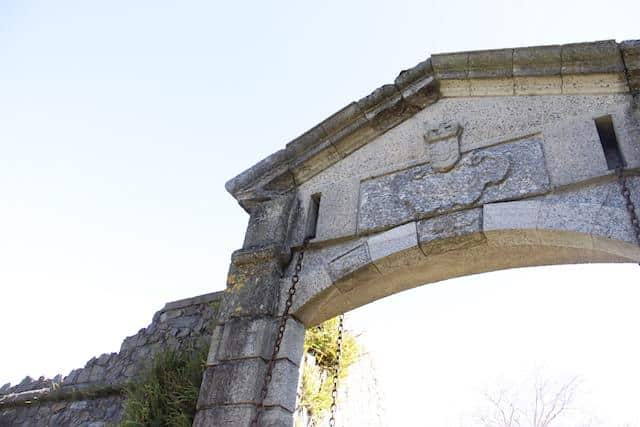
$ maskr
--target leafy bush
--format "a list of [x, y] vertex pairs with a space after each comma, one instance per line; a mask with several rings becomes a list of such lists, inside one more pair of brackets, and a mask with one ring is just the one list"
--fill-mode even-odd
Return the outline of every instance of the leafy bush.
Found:
[[125, 393], [127, 399], [124, 416], [121, 423], [121, 427], [191, 427], [195, 415], [197, 402], [206, 359], [207, 345], [201, 345], [197, 349], [175, 350], [164, 351], [156, 355], [150, 369], [138, 380], [127, 385]]
[[[304, 348], [306, 360], [302, 371], [302, 386], [300, 404], [310, 415], [313, 425], [319, 424], [331, 407], [332, 399], [333, 376], [338, 366], [336, 358], [337, 354], [337, 342], [339, 322], [337, 317], [306, 331]], [[355, 337], [347, 331], [343, 332], [343, 337], [339, 377], [340, 381], [348, 375], [348, 367], [358, 358], [360, 350]]]

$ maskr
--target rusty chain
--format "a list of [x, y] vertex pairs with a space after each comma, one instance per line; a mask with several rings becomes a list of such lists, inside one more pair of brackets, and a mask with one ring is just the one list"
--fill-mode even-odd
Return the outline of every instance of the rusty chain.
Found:
[[636, 242], [640, 245], [640, 225], [633, 200], [632, 200], [630, 191], [627, 185], [626, 179], [623, 173], [623, 167], [620, 163], [616, 168], [617, 181], [618, 181], [620, 187], [621, 193], [625, 199], [625, 203], [636, 238]]
[[342, 348], [343, 335], [344, 325], [344, 315], [340, 315], [339, 320], [339, 324], [337, 341], [336, 360], [336, 365], [333, 377], [332, 401], [331, 410], [331, 416], [329, 422], [330, 427], [335, 427], [335, 418], [337, 406], [337, 400], [338, 386]]
[[269, 385], [272, 379], [275, 362], [281, 346], [285, 331], [287, 322], [290, 316], [289, 312], [293, 303], [293, 298], [296, 292], [296, 288], [299, 281], [299, 275], [301, 271], [306, 247], [309, 239], [305, 239], [297, 257], [286, 302], [284, 310], [279, 323], [278, 331], [271, 356], [269, 361], [268, 361], [264, 380], [260, 395], [256, 413], [250, 425], [258, 427], [260, 418], [264, 409], [264, 401], [268, 393]]

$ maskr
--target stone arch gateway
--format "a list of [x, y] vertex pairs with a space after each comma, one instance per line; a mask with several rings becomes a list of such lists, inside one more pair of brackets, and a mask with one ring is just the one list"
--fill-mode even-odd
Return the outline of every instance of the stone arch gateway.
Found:
[[640, 207], [640, 41], [587, 43], [433, 55], [412, 69], [401, 72], [393, 84], [385, 85], [341, 110], [227, 183], [227, 189], [250, 215], [244, 245], [232, 255], [227, 287], [219, 310], [198, 405], [196, 426], [249, 426], [255, 410], [293, 270], [291, 260], [308, 237], [303, 271], [261, 420], [264, 426], [291, 426], [305, 328], [390, 294], [420, 285], [459, 276], [514, 267], [595, 262], [640, 262], [640, 249], [613, 169], [622, 162], [632, 200]]

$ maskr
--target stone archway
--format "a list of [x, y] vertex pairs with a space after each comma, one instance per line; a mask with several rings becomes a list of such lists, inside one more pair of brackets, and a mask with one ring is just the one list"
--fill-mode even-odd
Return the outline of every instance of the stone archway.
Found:
[[640, 206], [640, 124], [637, 116], [640, 97], [640, 42], [605, 42], [436, 55], [399, 75], [396, 81], [349, 105], [228, 183], [227, 188], [250, 215], [244, 246], [233, 254], [225, 293], [219, 312], [198, 405], [197, 426], [248, 426], [254, 414], [292, 272], [291, 258], [309, 238], [300, 283], [265, 404], [261, 426], [290, 426], [295, 405], [297, 380], [305, 327], [404, 289], [453, 277], [514, 267], [591, 262], [639, 262], [640, 248], [612, 169], [622, 161], [633, 201]]

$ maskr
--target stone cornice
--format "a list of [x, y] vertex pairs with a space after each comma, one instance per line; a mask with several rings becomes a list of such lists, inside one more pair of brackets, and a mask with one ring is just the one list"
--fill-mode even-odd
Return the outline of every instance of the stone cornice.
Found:
[[291, 190], [388, 130], [396, 126], [442, 97], [612, 93], [638, 93], [640, 89], [640, 41], [626, 41], [618, 44], [613, 40], [562, 45], [436, 54], [412, 68], [401, 72], [392, 84], [383, 85], [367, 96], [348, 105], [289, 143], [281, 150], [271, 155], [226, 183], [226, 188], [247, 211], [256, 204]]

